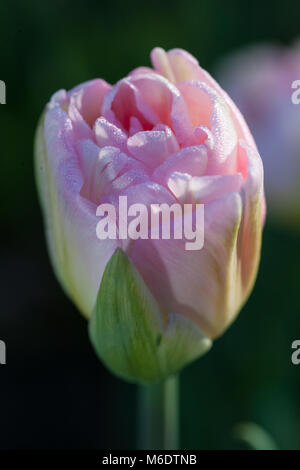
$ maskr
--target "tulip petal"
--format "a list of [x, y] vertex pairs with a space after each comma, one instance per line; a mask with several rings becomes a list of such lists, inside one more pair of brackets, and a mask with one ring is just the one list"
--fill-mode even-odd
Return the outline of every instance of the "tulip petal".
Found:
[[182, 149], [177, 153], [172, 155], [160, 166], [155, 170], [152, 176], [154, 180], [159, 182], [162, 184], [167, 184], [168, 177], [171, 173], [176, 172], [187, 173], [193, 176], [200, 176], [204, 174], [207, 166], [207, 148], [203, 145], [198, 146], [188, 147]]
[[139, 90], [143, 99], [152, 110], [158, 118], [158, 122], [164, 124], [172, 129], [177, 137], [178, 143], [184, 145], [189, 142], [193, 132], [193, 128], [186, 104], [178, 89], [171, 83], [162, 76], [156, 74], [148, 75], [139, 75], [131, 79], [134, 84]]
[[[149, 180], [149, 178], [142, 164], [119, 150], [121, 149], [114, 147], [103, 147], [99, 152], [96, 159], [91, 173], [90, 178], [87, 182], [89, 186], [88, 193], [91, 201], [98, 205], [101, 198], [102, 197], [109, 194], [113, 194], [124, 189], [130, 185], [140, 183]], [[86, 157], [87, 146], [84, 146], [81, 158]], [[96, 151], [96, 146], [94, 146], [92, 151]]]
[[127, 140], [126, 134], [119, 128], [102, 117], [101, 117], [96, 120], [94, 126], [94, 130], [97, 142], [100, 147], [110, 146], [117, 147], [124, 152], [127, 150], [126, 144]]
[[166, 127], [166, 130], [158, 130], [138, 132], [127, 140], [128, 151], [138, 160], [142, 162], [152, 170], [161, 164], [172, 154], [179, 150], [179, 147], [173, 133], [170, 128]]
[[209, 164], [207, 170], [207, 174], [216, 174], [235, 173], [237, 165], [237, 135], [229, 109], [225, 102], [216, 92], [205, 83], [194, 80], [180, 83], [178, 87], [185, 99], [187, 103], [191, 118], [194, 126], [204, 125], [210, 129], [213, 142], [213, 148], [210, 153]]
[[241, 302], [240, 293], [238, 286], [239, 280], [237, 266], [237, 255], [236, 244], [242, 211], [242, 202], [239, 193], [231, 193], [206, 206], [204, 212], [205, 216], [204, 223], [205, 236], [204, 247], [198, 251], [189, 251], [185, 249], [185, 240], [137, 240], [132, 244], [129, 256], [165, 313], [177, 312], [195, 322], [210, 339], [219, 335], [231, 321]]
[[137, 118], [145, 130], [150, 130], [155, 124], [159, 123], [159, 119], [147, 103], [137, 87], [135, 85], [134, 80], [139, 77], [139, 75], [123, 79], [109, 92], [105, 96], [102, 108], [102, 115], [111, 122], [122, 128], [127, 132], [130, 128], [130, 121], [132, 117]]
[[37, 179], [39, 183], [39, 192], [45, 220], [47, 240], [54, 269], [66, 292], [85, 316], [89, 317], [94, 306], [99, 285], [106, 263], [118, 245], [117, 240], [105, 240], [100, 242], [96, 235], [96, 227], [98, 220], [96, 216], [96, 206], [80, 195], [83, 182], [83, 177], [73, 145], [74, 138], [71, 120], [60, 107], [57, 106], [47, 112], [42, 119], [37, 132], [35, 151]]
[[248, 171], [247, 178], [240, 191], [243, 202], [243, 214], [238, 241], [238, 250], [241, 274], [241, 280], [244, 299], [246, 300], [253, 286], [256, 276], [259, 262], [262, 237], [262, 227], [265, 207], [264, 205], [263, 182], [263, 167], [261, 159], [257, 151], [241, 140], [239, 147], [239, 152], [244, 154], [244, 158], [248, 160]]
[[92, 127], [95, 121], [100, 114], [103, 101], [105, 94], [111, 89], [111, 85], [110, 85], [102, 79], [96, 79], [84, 83], [72, 89], [68, 94], [70, 98], [70, 103], [75, 105], [78, 110], [90, 127]]

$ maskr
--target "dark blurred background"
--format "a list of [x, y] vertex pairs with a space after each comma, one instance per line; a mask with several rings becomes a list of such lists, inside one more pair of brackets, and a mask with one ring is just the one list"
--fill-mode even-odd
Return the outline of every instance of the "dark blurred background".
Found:
[[[33, 138], [38, 117], [52, 93], [61, 88], [68, 89], [79, 83], [94, 77], [102, 77], [113, 83], [139, 65], [149, 65], [149, 51], [158, 45], [166, 49], [177, 47], [186, 49], [198, 58], [202, 66], [211, 71], [215, 62], [224, 54], [246, 44], [265, 40], [288, 44], [299, 34], [300, 4], [287, 0], [283, 3], [258, 0], [247, 3], [236, 0], [224, 2], [214, 0], [198, 1], [180, 0], [143, 2], [139, 1], [53, 0], [44, 2], [13, 0], [0, 3], [0, 79], [7, 83], [7, 104], [0, 106], [1, 152], [1, 182], [0, 186], [1, 216], [1, 258], [0, 277], [1, 293], [0, 338], [7, 343], [7, 365], [0, 365], [0, 448], [135, 448], [136, 387], [121, 381], [110, 374], [97, 359], [88, 340], [86, 323], [63, 293], [52, 272], [47, 254], [33, 173]], [[282, 449], [300, 449], [300, 368], [291, 364], [291, 342], [300, 338], [300, 299], [299, 295], [300, 235], [272, 225], [267, 221], [265, 230], [261, 265], [255, 289], [238, 319], [225, 335], [216, 342], [211, 352], [184, 370], [181, 376], [181, 433], [182, 449], [233, 449], [246, 448], [235, 438], [233, 429], [241, 420], [254, 422], [266, 429]]]

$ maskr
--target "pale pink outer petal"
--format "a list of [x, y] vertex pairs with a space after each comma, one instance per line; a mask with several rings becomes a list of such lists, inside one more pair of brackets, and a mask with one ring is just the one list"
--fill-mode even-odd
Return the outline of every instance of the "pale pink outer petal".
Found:
[[130, 253], [131, 258], [144, 280], [159, 303], [166, 319], [170, 313], [178, 313], [186, 316], [196, 323], [209, 338], [215, 338], [226, 328], [241, 301], [236, 287], [238, 280], [237, 268], [238, 264], [236, 246], [242, 211], [242, 202], [239, 193], [231, 193], [205, 207], [205, 234], [204, 247], [198, 251], [187, 251], [184, 246], [185, 240], [137, 240], [132, 246]]
[[69, 116], [57, 105], [42, 117], [37, 133], [36, 142], [36, 168], [39, 191], [45, 219], [46, 235], [52, 262], [57, 275], [67, 293], [85, 316], [89, 317], [94, 306], [101, 278], [106, 264], [117, 247], [117, 241], [113, 240], [100, 241], [96, 236], [96, 227], [98, 220], [96, 216], [96, 206], [84, 198], [80, 194], [83, 182], [83, 177], [73, 145], [74, 139], [72, 123]]
[[265, 213], [266, 209], [265, 205], [263, 180], [264, 178], [262, 161], [257, 151], [241, 140], [239, 146], [239, 152], [245, 155], [243, 157], [248, 159], [248, 173], [247, 178], [240, 191], [243, 202], [243, 214], [238, 243], [238, 250], [240, 265], [241, 286], [243, 293], [243, 297], [246, 301], [255, 281], [259, 263], [262, 238], [262, 227], [264, 223]]

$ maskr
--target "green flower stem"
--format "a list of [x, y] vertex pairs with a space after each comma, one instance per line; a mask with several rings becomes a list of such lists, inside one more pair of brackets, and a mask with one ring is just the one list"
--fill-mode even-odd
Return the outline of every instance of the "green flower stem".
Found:
[[140, 386], [139, 389], [138, 444], [138, 448], [146, 450], [177, 450], [179, 445], [178, 439], [179, 425], [178, 391], [179, 381], [177, 376], [173, 376], [155, 385]]

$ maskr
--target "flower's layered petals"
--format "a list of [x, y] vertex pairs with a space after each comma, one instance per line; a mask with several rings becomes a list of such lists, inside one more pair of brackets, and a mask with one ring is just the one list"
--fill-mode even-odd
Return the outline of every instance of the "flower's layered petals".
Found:
[[193, 124], [196, 128], [193, 134], [199, 137], [199, 126], [202, 125], [210, 129], [211, 133], [208, 145], [212, 151], [210, 155], [207, 171], [208, 174], [226, 174], [235, 172], [237, 165], [237, 134], [228, 108], [224, 100], [211, 88], [206, 83], [194, 80], [180, 83], [178, 87], [184, 97], [188, 107]]
[[179, 149], [179, 147], [175, 137], [170, 128], [166, 127], [166, 130], [158, 130], [138, 132], [128, 139], [127, 144], [128, 150], [130, 154], [143, 163], [152, 170], [162, 164], [171, 154], [176, 153]]
[[82, 140], [76, 143], [76, 148], [78, 153], [80, 166], [84, 177], [84, 182], [80, 194], [97, 205], [101, 197], [109, 193], [115, 193], [124, 189], [131, 185], [139, 184], [150, 179], [143, 165], [128, 156], [115, 147], [106, 147], [101, 149], [90, 140]]
[[101, 109], [104, 97], [108, 91], [112, 88], [107, 82], [101, 79], [96, 79], [87, 82], [83, 84], [76, 87], [69, 92], [70, 102], [75, 105], [86, 122], [92, 127], [95, 121], [101, 114]]
[[140, 74], [134, 75], [120, 81], [105, 97], [102, 109], [103, 116], [126, 131], [130, 130], [130, 121], [132, 117], [136, 117], [145, 130], [152, 130], [154, 126], [160, 123], [167, 125], [173, 130], [180, 145], [189, 142], [193, 132], [193, 127], [189, 116], [187, 107], [183, 98], [177, 88], [160, 75], [153, 73], [144, 75]]
[[205, 235], [204, 247], [197, 251], [191, 251], [185, 250], [185, 240], [137, 240], [131, 245], [130, 254], [131, 259], [159, 304], [166, 317], [172, 312], [180, 313], [195, 322], [208, 337], [214, 338], [220, 334], [232, 320], [242, 301], [239, 288], [239, 268], [237, 258], [236, 244], [242, 211], [242, 202], [239, 193], [230, 193], [218, 200], [206, 205], [204, 225]]
[[[201, 68], [197, 60], [192, 55], [185, 51], [180, 49], [174, 49], [167, 52], [168, 59], [174, 78], [174, 83], [185, 81], [195, 80], [206, 83], [208, 86], [216, 91], [218, 95], [224, 99], [230, 110], [230, 114], [236, 128], [238, 135], [238, 137], [244, 139], [249, 144], [256, 148], [254, 140], [242, 115], [234, 103], [227, 94], [210, 75], [208, 72]], [[156, 70], [164, 75], [162, 70], [157, 63], [160, 53], [156, 52], [158, 48], [157, 48], [152, 51], [151, 58]]]
[[134, 82], [135, 79], [139, 79], [139, 75], [136, 77], [128, 77], [119, 81], [111, 91], [107, 93], [104, 99], [102, 109], [102, 115], [108, 120], [124, 130], [128, 132], [130, 128], [130, 121], [132, 117], [137, 118], [144, 130], [151, 130], [155, 124], [159, 124], [159, 119], [148, 104]]
[[206, 170], [208, 158], [208, 153], [207, 148], [203, 145], [198, 146], [188, 147], [182, 149], [177, 153], [172, 155], [160, 166], [154, 171], [152, 178], [162, 184], [166, 185], [168, 177], [171, 173], [176, 172], [187, 173], [193, 176], [200, 176], [204, 174]]
[[262, 236], [262, 227], [265, 215], [265, 206], [263, 186], [263, 168], [261, 159], [257, 151], [241, 140], [239, 147], [239, 152], [244, 153], [248, 161], [248, 173], [247, 178], [240, 191], [243, 203], [243, 215], [238, 240], [238, 250], [241, 278], [241, 286], [245, 301], [253, 286], [256, 276], [259, 262]]
[[105, 119], [104, 117], [99, 117], [96, 121], [94, 125], [94, 131], [98, 145], [101, 147], [109, 146], [113, 146], [118, 148], [122, 151], [126, 152], [127, 135], [119, 128]]
[[95, 160], [95, 148], [93, 149], [85, 145], [80, 156], [81, 161], [88, 159], [89, 149], [93, 155], [93, 166], [89, 180], [87, 180], [89, 185], [88, 190], [89, 199], [96, 204], [99, 204], [101, 197], [121, 191], [131, 185], [133, 185], [150, 180], [144, 169], [144, 166], [115, 147], [105, 147], [100, 150]]
[[207, 204], [231, 192], [237, 192], [240, 190], [243, 183], [243, 178], [241, 174], [227, 175], [220, 175], [196, 177], [192, 177], [186, 174], [176, 172], [169, 175], [167, 183], [169, 188], [176, 198], [182, 203], [196, 203]]
[[144, 100], [158, 118], [158, 122], [169, 126], [174, 132], [180, 145], [188, 145], [190, 141], [193, 132], [193, 128], [186, 103], [179, 91], [173, 84], [160, 75], [153, 73], [154, 74], [140, 75], [136, 76], [131, 79], [134, 84], [139, 90]]
[[207, 169], [207, 174], [231, 174], [237, 172], [237, 134], [227, 106], [222, 100], [216, 100], [211, 117], [211, 130], [214, 142], [213, 145], [213, 149], [210, 153], [209, 163]]
[[36, 143], [36, 171], [38, 175], [39, 191], [45, 219], [46, 233], [51, 259], [57, 275], [68, 294], [84, 315], [89, 316], [95, 303], [97, 293], [104, 269], [107, 262], [117, 247], [117, 242], [113, 240], [106, 240], [100, 244], [96, 236], [96, 225], [98, 221], [95, 214], [96, 207], [80, 195], [83, 182], [83, 178], [74, 146], [74, 132], [71, 120], [68, 116], [60, 107], [56, 106], [45, 114], [45, 122], [42, 121], [38, 129]]

